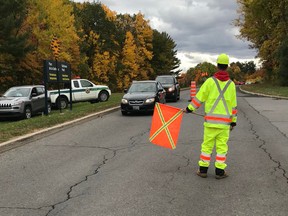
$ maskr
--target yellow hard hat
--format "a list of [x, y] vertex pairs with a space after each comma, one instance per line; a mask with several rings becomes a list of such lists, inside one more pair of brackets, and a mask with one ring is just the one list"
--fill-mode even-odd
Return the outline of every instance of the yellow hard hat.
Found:
[[219, 55], [217, 59], [217, 64], [221, 64], [228, 65], [229, 63], [229, 58], [227, 54], [223, 53]]

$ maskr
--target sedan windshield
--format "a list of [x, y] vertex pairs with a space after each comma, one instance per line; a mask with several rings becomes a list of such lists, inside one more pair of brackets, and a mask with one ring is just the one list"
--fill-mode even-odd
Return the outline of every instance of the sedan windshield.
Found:
[[156, 90], [156, 84], [154, 83], [150, 83], [146, 82], [148, 83], [133, 83], [129, 89], [128, 93], [139, 92], [155, 92]]
[[6, 92], [5, 91], [4, 96], [7, 97], [29, 97], [30, 92], [30, 88], [11, 88]]
[[163, 84], [173, 84], [174, 82], [172, 81], [174, 81], [172, 77], [158, 77], [156, 80]]

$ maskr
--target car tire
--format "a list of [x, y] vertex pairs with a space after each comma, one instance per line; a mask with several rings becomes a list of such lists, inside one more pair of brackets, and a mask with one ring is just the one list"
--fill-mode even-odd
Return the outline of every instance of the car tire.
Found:
[[121, 111], [121, 112], [123, 116], [127, 116], [128, 112], [127, 114], [127, 111]]
[[62, 109], [66, 109], [68, 106], [68, 99], [64, 97], [61, 97], [57, 99], [57, 108], [60, 109], [61, 108]]
[[24, 108], [23, 119], [30, 119], [32, 116], [32, 110], [31, 106], [27, 106]]
[[109, 96], [108, 92], [106, 91], [101, 91], [98, 96], [98, 100], [101, 102], [104, 102], [108, 100]]
[[178, 95], [176, 94], [173, 100], [175, 102], [177, 102], [178, 98]]

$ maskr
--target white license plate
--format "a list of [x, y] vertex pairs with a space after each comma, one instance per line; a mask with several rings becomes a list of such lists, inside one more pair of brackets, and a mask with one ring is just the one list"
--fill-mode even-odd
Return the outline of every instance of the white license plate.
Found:
[[141, 108], [138, 106], [133, 106], [133, 110], [139, 110]]

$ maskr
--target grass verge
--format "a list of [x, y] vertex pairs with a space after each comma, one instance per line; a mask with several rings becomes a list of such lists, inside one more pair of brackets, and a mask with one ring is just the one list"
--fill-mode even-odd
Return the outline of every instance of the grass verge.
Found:
[[99, 103], [94, 103], [92, 104], [88, 102], [76, 103], [72, 105], [72, 110], [68, 109], [62, 110], [61, 114], [59, 110], [53, 110], [48, 116], [44, 115], [40, 115], [34, 116], [30, 119], [22, 120], [0, 120], [0, 143], [10, 140], [16, 137], [24, 135], [30, 133], [59, 124], [79, 118], [84, 116], [104, 110], [108, 108], [119, 106], [123, 93], [112, 93], [112, 94], [108, 101]]
[[241, 89], [251, 92], [255, 93], [259, 93], [267, 95], [275, 96], [288, 97], [288, 87], [276, 86], [275, 86], [271, 84], [251, 84], [247, 85], [243, 85], [242, 84]]

